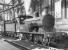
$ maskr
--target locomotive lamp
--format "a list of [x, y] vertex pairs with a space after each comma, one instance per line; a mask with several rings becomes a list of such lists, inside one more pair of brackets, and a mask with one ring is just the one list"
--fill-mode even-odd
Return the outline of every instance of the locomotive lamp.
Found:
[[22, 16], [24, 15], [19, 15], [18, 17], [19, 19], [19, 23], [21, 24], [25, 24], [22, 22], [26, 19], [26, 15]]

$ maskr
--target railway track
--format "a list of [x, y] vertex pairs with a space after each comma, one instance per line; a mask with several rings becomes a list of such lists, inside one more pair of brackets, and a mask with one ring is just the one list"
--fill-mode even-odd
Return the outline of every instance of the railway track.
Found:
[[5, 41], [18, 48], [22, 50], [30, 50], [30, 49], [24, 46], [22, 46], [16, 43], [8, 41], [9, 40], [3, 40]]
[[41, 50], [48, 50], [46, 49], [51, 50], [64, 50], [62, 49], [58, 49], [51, 47], [41, 45], [37, 44], [36, 45], [31, 43], [30, 41], [30, 43], [26, 41], [22, 40], [23, 41], [14, 41], [4, 40], [7, 42], [21, 49], [22, 50], [38, 50], [36, 49]]
[[23, 41], [14, 41], [4, 40], [7, 42], [19, 48], [26, 50], [30, 50], [38, 48], [41, 49], [43, 48], [48, 49], [48, 48], [49, 47], [45, 46], [38, 44], [34, 44], [30, 42], [30, 43], [26, 41], [21, 40]]

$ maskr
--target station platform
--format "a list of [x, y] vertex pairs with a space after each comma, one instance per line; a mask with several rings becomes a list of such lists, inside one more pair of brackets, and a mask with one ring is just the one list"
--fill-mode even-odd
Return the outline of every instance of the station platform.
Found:
[[10, 43], [12, 43], [16, 45], [27, 49], [28, 50], [64, 50], [62, 49], [58, 49], [50, 47], [38, 45], [32, 43], [26, 40], [10, 40], [6, 39], [4, 40]]

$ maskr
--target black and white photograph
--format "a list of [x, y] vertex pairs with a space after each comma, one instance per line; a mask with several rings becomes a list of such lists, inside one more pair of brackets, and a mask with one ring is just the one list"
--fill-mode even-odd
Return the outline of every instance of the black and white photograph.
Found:
[[68, 0], [0, 0], [0, 50], [68, 50]]

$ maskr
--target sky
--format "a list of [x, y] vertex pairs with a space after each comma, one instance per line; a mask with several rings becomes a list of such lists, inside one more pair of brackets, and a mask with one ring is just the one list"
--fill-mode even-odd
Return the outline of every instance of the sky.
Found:
[[[32, 0], [24, 0], [25, 3], [24, 6], [26, 10], [26, 14], [29, 14], [29, 11], [28, 13], [30, 5], [31, 1]], [[7, 3], [7, 4], [12, 0], [5, 0], [5, 3]], [[4, 1], [4, 0], [0, 0], [0, 2]], [[1, 4], [0, 6], [1, 8]]]
[[[5, 1], [5, 3], [8, 3], [12, 0], [6, 0]], [[1, 4], [2, 2], [3, 1], [5, 0], [3, 0], [0, 0]]]
[[12, 0], [5, 0], [6, 3], [8, 3]]
[[[12, 0], [5, 0], [5, 3], [7, 4]], [[0, 3], [3, 3], [4, 0], [0, 0]], [[2, 8], [2, 5], [0, 5], [0, 8]]]

